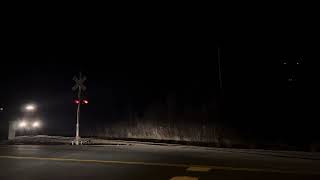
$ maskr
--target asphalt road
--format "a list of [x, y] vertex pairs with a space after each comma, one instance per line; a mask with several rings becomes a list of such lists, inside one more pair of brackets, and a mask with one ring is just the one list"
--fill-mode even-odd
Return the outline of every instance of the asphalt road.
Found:
[[320, 179], [320, 153], [278, 152], [270, 151], [223, 149], [180, 146], [135, 145], [101, 146], [49, 146], [27, 145], [18, 145], [6, 146], [4, 145], [0, 147], [0, 180], [13, 179], [20, 179], [18, 180], [30, 179], [34, 180], [39, 179], [75, 179], [79, 180], [83, 179], [124, 180], [141, 180], [146, 179], [151, 180], [169, 180], [194, 179], [209, 180], [247, 179], [245, 180], [255, 179], [264, 180], [288, 179], [292, 180], [299, 179], [307, 180], [312, 179]]

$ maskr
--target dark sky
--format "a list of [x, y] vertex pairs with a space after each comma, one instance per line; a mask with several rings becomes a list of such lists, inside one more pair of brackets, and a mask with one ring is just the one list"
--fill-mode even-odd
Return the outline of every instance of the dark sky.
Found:
[[[191, 23], [172, 20], [167, 23], [152, 23], [148, 25], [141, 23], [105, 23], [111, 28], [107, 28], [102, 25], [83, 26], [79, 25], [75, 26], [67, 24], [60, 26], [49, 24], [36, 31], [30, 30], [23, 31], [13, 30], [5, 37], [4, 46], [0, 69], [1, 85], [0, 103], [6, 110], [2, 115], [2, 122], [19, 117], [19, 108], [26, 102], [36, 102], [39, 106], [39, 112], [47, 125], [63, 131], [72, 129], [74, 124], [75, 106], [73, 102], [73, 93], [70, 89], [73, 85], [72, 77], [81, 70], [88, 78], [86, 96], [89, 100], [89, 105], [83, 109], [83, 123], [95, 126], [117, 120], [114, 116], [121, 118], [125, 111], [129, 99], [133, 99], [135, 111], [142, 111], [147, 105], [164, 97], [171, 92], [176, 92], [185, 100], [181, 102], [195, 104], [210, 101], [217, 101], [224, 114], [220, 121], [224, 121], [233, 126], [257, 133], [270, 134], [270, 129], [281, 132], [289, 126], [293, 134], [301, 128], [304, 133], [310, 132], [317, 123], [312, 117], [315, 113], [315, 108], [311, 105], [317, 98], [316, 77], [317, 73], [316, 68], [311, 68], [311, 61], [319, 57], [310, 35], [303, 31], [298, 34], [288, 33], [284, 29], [277, 31], [275, 27], [271, 33], [268, 29], [250, 28], [244, 29], [237, 25], [220, 28], [212, 28], [210, 24], [195, 21]], [[295, 62], [295, 58], [303, 56], [304, 60], [296, 70], [297, 82], [290, 88], [286, 77], [292, 72], [279, 62], [282, 56], [288, 57], [290, 61]], [[218, 81], [217, 48], [221, 47], [223, 93], [219, 92]], [[218, 102], [219, 97], [223, 102]]]

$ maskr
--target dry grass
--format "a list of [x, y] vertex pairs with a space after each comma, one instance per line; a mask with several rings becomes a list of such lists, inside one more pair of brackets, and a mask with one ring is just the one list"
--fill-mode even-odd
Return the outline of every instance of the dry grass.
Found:
[[103, 137], [116, 138], [148, 139], [162, 140], [185, 141], [190, 142], [209, 143], [214, 144], [217, 146], [232, 147], [232, 143], [238, 143], [239, 141], [236, 137], [232, 137], [232, 133], [228, 132], [224, 128], [216, 126], [217, 125], [206, 126], [198, 124], [181, 124], [162, 126], [158, 125], [154, 123], [143, 121], [145, 122], [139, 122], [134, 125], [129, 126], [128, 124], [122, 123], [115, 124], [112, 126], [104, 129]]

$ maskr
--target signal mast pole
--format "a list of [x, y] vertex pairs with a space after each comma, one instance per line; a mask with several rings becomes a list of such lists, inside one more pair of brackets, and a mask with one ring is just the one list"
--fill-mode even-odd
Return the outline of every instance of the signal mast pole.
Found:
[[74, 76], [73, 80], [77, 83], [73, 86], [72, 90], [74, 91], [78, 89], [78, 93], [77, 97], [78, 99], [76, 101], [77, 105], [77, 109], [76, 126], [76, 130], [75, 141], [75, 145], [79, 145], [80, 140], [79, 131], [79, 125], [80, 111], [80, 107], [82, 102], [82, 98], [81, 93], [86, 90], [86, 88], [83, 84], [86, 79], [87, 79], [84, 75], [82, 78], [82, 74], [80, 71], [79, 76], [79, 78], [75, 76]]

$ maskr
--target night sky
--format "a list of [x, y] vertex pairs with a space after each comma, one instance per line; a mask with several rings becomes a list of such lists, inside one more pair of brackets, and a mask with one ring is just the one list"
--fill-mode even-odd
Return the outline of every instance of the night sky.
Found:
[[[143, 116], [148, 106], [155, 102], [163, 102], [169, 94], [176, 94], [178, 110], [189, 104], [194, 110], [205, 104], [213, 104], [210, 122], [217, 122], [239, 130], [249, 136], [259, 136], [267, 138], [286, 137], [298, 137], [302, 140], [320, 137], [316, 133], [318, 122], [316, 112], [317, 86], [316, 69], [311, 67], [311, 62], [319, 57], [311, 39], [306, 35], [292, 36], [288, 34], [267, 34], [267, 30], [262, 32], [227, 31], [223, 33], [211, 31], [210, 25], [190, 25], [173, 23], [165, 25], [155, 24], [151, 26], [142, 26], [130, 24], [116, 26], [108, 30], [98, 26], [96, 30], [78, 27], [70, 29], [46, 26], [51, 31], [21, 33], [14, 31], [5, 41], [4, 53], [1, 58], [0, 75], [1, 79], [0, 104], [6, 109], [1, 114], [1, 131], [5, 133], [8, 120], [13, 120], [20, 116], [20, 109], [23, 104], [30, 102], [38, 104], [38, 112], [49, 131], [64, 134], [73, 134], [74, 128], [76, 107], [73, 101], [75, 96], [71, 89], [74, 84], [72, 77], [81, 71], [89, 78], [85, 84], [88, 88], [85, 94], [90, 103], [82, 108], [81, 125], [89, 129], [127, 120], [128, 104], [131, 104], [138, 117]], [[218, 46], [221, 50], [222, 89], [219, 88], [218, 73]], [[291, 65], [299, 57], [303, 57], [303, 61], [297, 66], [288, 67], [281, 63], [281, 57], [287, 57]], [[288, 77], [294, 70], [296, 81], [290, 84]]]

